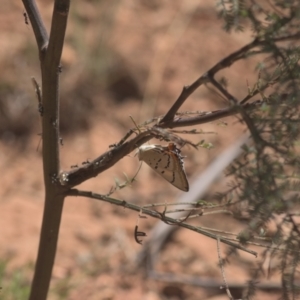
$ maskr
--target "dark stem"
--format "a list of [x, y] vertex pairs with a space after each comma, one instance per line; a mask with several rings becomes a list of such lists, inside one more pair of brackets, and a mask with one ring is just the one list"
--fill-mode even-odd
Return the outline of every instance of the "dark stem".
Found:
[[[235, 52], [232, 53], [220, 61], [215, 64], [211, 69], [206, 72], [190, 85], [183, 88], [183, 90], [173, 105], [164, 117], [160, 122], [159, 125], [162, 126], [167, 122], [172, 121], [175, 115], [179, 109], [188, 97], [198, 88], [203, 84], [209, 82], [208, 77], [212, 77], [219, 71], [225, 68], [229, 67], [235, 62], [241, 59], [244, 59], [256, 53], [251, 53], [251, 50], [257, 47], [267, 45], [270, 43], [269, 41], [256, 38], [250, 43]], [[290, 40], [296, 40], [300, 38], [300, 32], [295, 34], [276, 38], [272, 39], [272, 43], [280, 42]], [[268, 51], [266, 50], [262, 50], [261, 53]]]
[[[225, 117], [240, 113], [242, 114], [249, 129], [253, 135], [257, 138], [259, 142], [262, 142], [257, 133], [252, 121], [247, 114], [247, 111], [257, 108], [257, 102], [261, 103], [261, 100], [250, 103], [246, 103], [242, 105], [239, 103], [236, 105], [232, 105], [226, 108], [214, 111], [201, 113], [194, 117], [183, 118], [179, 117], [174, 120], [172, 120], [160, 125], [156, 125], [146, 131], [142, 132], [135, 137], [128, 141], [124, 142], [129, 135], [135, 131], [130, 130], [120, 142], [112, 146], [114, 147], [92, 161], [77, 169], [72, 169], [63, 173], [68, 177], [65, 183], [65, 188], [71, 188], [87, 180], [96, 176], [111, 167], [121, 159], [146, 142], [158, 135], [154, 134], [161, 128], [171, 128], [192, 126], [206, 123], [221, 119]], [[262, 144], [267, 145], [264, 140]], [[285, 101], [284, 96], [282, 100]]]
[[27, 13], [30, 20], [31, 25], [33, 29], [38, 47], [39, 51], [40, 52], [41, 52], [46, 49], [46, 48], [48, 44], [48, 35], [45, 27], [42, 20], [36, 4], [34, 0], [22, 0]]
[[252, 137], [256, 143], [258, 147], [264, 146], [263, 140], [262, 139], [258, 131], [253, 122], [246, 111], [245, 111], [244, 107], [240, 105], [237, 99], [231, 94], [220, 84], [213, 78], [215, 77], [209, 77], [211, 83], [225, 96], [229, 103], [234, 107], [236, 107], [237, 110], [241, 115], [248, 128], [251, 133]]
[[31, 288], [30, 300], [44, 300], [47, 298], [56, 251], [64, 199], [62, 186], [58, 182], [58, 176], [60, 168], [59, 157], [59, 76], [59, 69], [67, 22], [67, 18], [69, 9], [69, 0], [56, 0], [54, 6], [51, 31], [49, 41], [47, 43], [47, 35], [36, 7], [33, 2], [24, 0], [24, 4], [33, 26], [40, 53], [42, 80], [42, 91], [43, 111], [42, 130], [43, 152], [44, 183], [45, 185], [45, 202], [39, 246], [34, 276]]
[[71, 196], [79, 196], [86, 197], [99, 200], [110, 203], [115, 205], [124, 207], [137, 212], [151, 216], [151, 217], [159, 219], [166, 223], [172, 225], [176, 225], [188, 229], [204, 235], [210, 238], [217, 239], [218, 237], [221, 242], [233, 247], [249, 253], [257, 257], [257, 253], [254, 251], [249, 249], [238, 243], [233, 242], [225, 238], [211, 233], [206, 230], [204, 230], [200, 227], [194, 226], [176, 219], [167, 216], [163, 213], [153, 210], [141, 207], [137, 205], [131, 203], [106, 196], [88, 191], [84, 191], [75, 189], [72, 189], [68, 191], [67, 190], [66, 195]]

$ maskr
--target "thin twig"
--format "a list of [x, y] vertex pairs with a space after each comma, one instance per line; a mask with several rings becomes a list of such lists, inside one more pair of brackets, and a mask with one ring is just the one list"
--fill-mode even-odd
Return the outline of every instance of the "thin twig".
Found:
[[252, 137], [258, 146], [259, 145], [265, 145], [263, 140], [260, 135], [257, 129], [254, 125], [251, 119], [243, 107], [239, 105], [238, 100], [232, 95], [220, 84], [212, 77], [210, 77], [210, 81], [226, 98], [232, 106], [236, 107], [239, 112], [243, 118], [243, 119], [247, 125], [248, 128], [251, 133]]
[[42, 92], [40, 86], [37, 82], [35, 78], [33, 77], [31, 77], [32, 83], [34, 87], [38, 102], [38, 110], [41, 117], [43, 116], [43, 111], [42, 96]]
[[[171, 283], [176, 284], [176, 283], [183, 284], [188, 284], [194, 286], [206, 288], [214, 288], [219, 289], [222, 283], [218, 280], [211, 278], [205, 278], [197, 276], [193, 276], [184, 274], [176, 274], [163, 272], [159, 272], [154, 270], [149, 270], [147, 273], [148, 277], [158, 281]], [[262, 290], [282, 290], [282, 286], [280, 282], [266, 282], [264, 283], [259, 283], [255, 286]], [[244, 283], [239, 283], [235, 281], [229, 281], [228, 284], [231, 288], [238, 289], [245, 289], [248, 285]]]
[[219, 264], [221, 271], [222, 276], [224, 285], [226, 290], [227, 296], [228, 294], [229, 299], [233, 300], [233, 296], [232, 296], [228, 286], [227, 281], [225, 275], [225, 273], [223, 263], [220, 252], [220, 240], [218, 236], [216, 240], [217, 242], [217, 250], [219, 262]]
[[[142, 213], [161, 220], [166, 223], [173, 224], [189, 229], [216, 240], [217, 235], [215, 235], [203, 230], [200, 228], [177, 220], [169, 217], [165, 215], [152, 210], [146, 209], [134, 204], [128, 202], [123, 200], [120, 200], [103, 195], [95, 193], [89, 191], [85, 191], [74, 189], [65, 192], [65, 196], [81, 196], [99, 200], [136, 211], [138, 212], [142, 211]], [[233, 247], [249, 253], [255, 256], [257, 256], [256, 252], [245, 247], [237, 243], [232, 242], [228, 242], [226, 238], [220, 237], [221, 242]]]
[[[158, 137], [161, 130], [156, 125], [152, 129], [148, 129], [139, 133], [133, 138], [126, 142], [124, 141], [135, 131], [131, 129], [118, 143], [111, 145], [111, 149], [106, 152], [83, 167], [64, 172], [68, 178], [68, 180], [65, 184], [65, 188], [71, 188], [91, 178], [95, 177], [102, 172], [111, 167], [121, 159], [133, 151], [138, 147], [155, 137]], [[250, 103], [246, 103], [240, 109], [239, 105], [205, 113], [199, 116], [188, 118], [179, 118], [162, 125], [162, 128], [168, 127], [169, 128], [197, 125], [209, 122], [232, 115], [237, 114], [241, 109], [248, 110], [257, 107], [257, 103], [261, 103], [261, 100]], [[195, 145], [184, 139], [181, 139], [187, 144]], [[251, 119], [247, 123], [252, 124]], [[169, 138], [174, 138], [172, 137], [170, 133]], [[249, 125], [251, 129], [254, 127]]]
[[[173, 105], [159, 123], [159, 125], [163, 127], [174, 119], [175, 114], [177, 113], [179, 109], [189, 96], [198, 88], [202, 85], [209, 82], [209, 77], [213, 77], [219, 71], [230, 66], [235, 62], [248, 56], [250, 51], [254, 48], [260, 46], [268, 45], [269, 41], [256, 38], [252, 42], [233, 53], [229, 55], [214, 65], [211, 69], [206, 72], [190, 85], [184, 87], [181, 93]], [[275, 38], [271, 41], [274, 43], [289, 40], [300, 39], [300, 33], [295, 33], [297, 34]]]
[[47, 45], [49, 40], [47, 32], [38, 9], [35, 1], [33, 0], [22, 0], [28, 16], [35, 35], [35, 36], [40, 53], [46, 50]]
[[162, 206], [166, 206], [164, 205], [171, 206], [188, 205], [192, 205], [196, 207], [205, 207], [206, 204], [208, 208], [213, 207], [219, 207], [224, 205], [218, 205], [207, 203], [206, 202], [204, 206], [203, 203], [199, 202], [176, 202], [174, 203], [154, 203], [148, 204], [143, 206], [143, 208], [157, 207]]

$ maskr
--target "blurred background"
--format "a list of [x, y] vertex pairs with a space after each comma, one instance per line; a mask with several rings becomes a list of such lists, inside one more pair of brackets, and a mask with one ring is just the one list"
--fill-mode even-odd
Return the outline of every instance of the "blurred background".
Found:
[[[73, 165], [79, 165], [88, 159], [94, 159], [108, 149], [110, 145], [119, 141], [133, 125], [130, 116], [138, 123], [166, 113], [179, 95], [184, 85], [190, 84], [224, 57], [251, 41], [251, 31], [226, 33], [222, 28], [224, 22], [219, 19], [214, 1], [196, 0], [149, 1], [143, 0], [131, 0], [95, 1], [72, 1], [62, 59], [61, 88], [61, 134], [63, 141], [61, 148], [61, 168], [66, 171]], [[1, 78], [0, 85], [0, 164], [1, 168], [0, 211], [0, 272], [3, 299], [23, 299], [28, 291], [36, 257], [44, 202], [44, 196], [41, 151], [41, 124], [36, 96], [31, 81], [32, 76], [41, 84], [38, 53], [31, 25], [25, 23], [24, 15], [25, 11], [21, 1], [13, 0], [2, 4], [0, 23], [1, 28], [0, 51]], [[66, 198], [58, 249], [49, 299], [140, 299], [210, 299], [217, 294], [224, 293], [218, 289], [205, 289], [184, 284], [164, 283], [146, 278], [146, 266], [137, 268], [135, 262], [142, 247], [135, 242], [133, 233], [137, 218], [137, 213], [94, 200], [81, 198]], [[180, 228], [169, 238], [160, 255], [157, 268], [162, 271], [221, 280], [215, 241]], [[213, 159], [240, 136], [244, 129], [235, 116], [193, 128], [204, 131], [203, 135], [185, 137], [195, 142], [202, 140], [213, 144], [213, 149], [194, 149], [186, 147], [182, 149], [187, 175], [190, 182], [207, 167]], [[181, 192], [155, 174], [144, 164], [135, 183], [114, 193], [113, 197], [140, 204], [175, 201]], [[121, 183], [135, 174], [140, 164], [133, 152], [106, 172], [79, 187], [106, 195], [117, 182]], [[255, 83], [257, 76], [254, 72], [256, 64], [254, 59], [239, 62], [218, 74], [217, 79], [226, 76], [229, 89], [238, 98], [247, 95], [248, 86]], [[203, 86], [192, 95], [182, 107], [182, 111], [210, 111], [227, 106], [226, 102], [210, 89]], [[236, 228], [237, 224], [218, 216], [196, 220], [200, 224], [208, 226], [228, 226], [228, 230]], [[53, 2], [49, 0], [41, 0], [37, 4], [49, 31]], [[248, 276], [246, 269], [236, 266], [229, 266], [227, 272], [230, 279], [245, 282]], [[226, 185], [220, 173], [220, 180], [208, 191], [207, 200]], [[141, 229], [148, 234], [157, 221], [149, 219], [140, 221]]]

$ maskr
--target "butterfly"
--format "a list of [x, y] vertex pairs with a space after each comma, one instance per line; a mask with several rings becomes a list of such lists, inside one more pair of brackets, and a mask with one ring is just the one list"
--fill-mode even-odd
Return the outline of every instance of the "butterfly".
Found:
[[168, 146], [156, 145], [142, 145], [138, 150], [138, 157], [140, 161], [144, 161], [148, 165], [165, 179], [177, 188], [186, 192], [189, 190], [189, 186], [188, 182], [184, 168], [183, 160], [180, 149], [178, 149], [174, 143], [169, 143]]

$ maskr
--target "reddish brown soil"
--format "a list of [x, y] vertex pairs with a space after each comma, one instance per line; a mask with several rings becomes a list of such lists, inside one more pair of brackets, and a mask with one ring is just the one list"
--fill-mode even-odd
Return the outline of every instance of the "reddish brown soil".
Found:
[[[221, 28], [223, 23], [217, 18], [213, 1], [133, 1], [73, 1], [62, 62], [62, 121], [64, 144], [61, 148], [61, 168], [65, 170], [88, 159], [93, 159], [108, 149], [109, 145], [119, 141], [132, 125], [129, 115], [138, 122], [165, 113], [180, 93], [183, 86], [191, 83], [222, 58], [241, 47], [251, 40], [251, 32], [227, 34]], [[22, 2], [14, 0], [4, 3], [1, 17], [0, 62], [2, 73], [2, 87], [1, 94], [14, 100], [9, 114], [13, 121], [10, 126], [19, 130], [32, 123], [28, 130], [26, 142], [22, 142], [22, 135], [8, 130], [0, 145], [1, 186], [0, 195], [0, 259], [9, 261], [6, 271], [11, 272], [35, 260], [36, 256], [44, 202], [41, 145], [38, 150], [40, 126], [36, 100], [30, 81], [30, 76], [35, 76], [40, 83], [39, 63], [31, 26], [24, 23]], [[210, 289], [173, 282], [166, 283], [147, 278], [146, 265], [140, 268], [136, 267], [137, 256], [143, 247], [134, 241], [133, 233], [137, 218], [137, 213], [107, 204], [84, 198], [68, 198], [65, 203], [58, 248], [49, 299], [144, 299], [148, 300], [165, 299], [227, 299], [224, 291], [218, 288]], [[185, 276], [222, 282], [215, 241], [192, 232], [180, 229], [169, 238], [158, 258], [157, 270]], [[194, 136], [189, 139], [196, 141], [205, 139], [215, 145], [212, 150], [184, 148], [186, 170], [190, 182], [224, 149], [239, 137], [244, 127], [237, 122], [237, 118], [226, 118], [227, 128], [215, 122], [196, 127], [208, 131], [215, 131], [215, 135]], [[133, 185], [115, 193], [113, 197], [140, 204], [163, 202], [174, 202], [181, 193], [172, 186], [158, 177], [144, 165]], [[115, 177], [124, 182], [124, 173], [132, 177], [140, 165], [132, 153], [106, 172], [83, 184], [80, 188], [106, 194], [114, 184]], [[230, 91], [239, 98], [247, 94], [247, 79], [251, 85], [255, 82], [254, 61], [246, 60], [222, 72], [218, 77], [227, 76]], [[182, 109], [207, 111], [223, 107], [227, 104], [204, 86], [191, 96]], [[255, 257], [241, 253], [241, 257], [225, 268], [227, 280], [231, 282], [244, 283], [250, 278], [250, 271], [246, 264], [255, 263]], [[194, 224], [215, 227], [238, 232], [240, 225], [229, 217], [213, 216], [197, 219]], [[43, 0], [38, 3], [48, 28], [52, 10], [52, 1]], [[149, 219], [140, 221], [141, 228], [148, 233], [158, 221]], [[274, 295], [259, 291], [256, 299], [273, 299]], [[217, 191], [225, 184], [219, 181], [212, 190]], [[6, 86], [13, 87], [10, 93], [4, 92]], [[67, 296], [58, 296], [67, 290]]]

